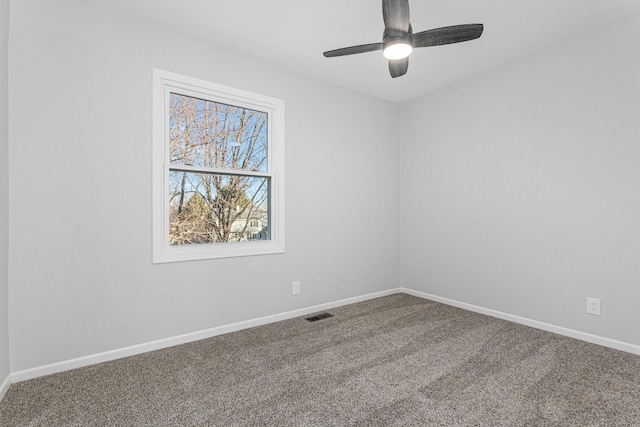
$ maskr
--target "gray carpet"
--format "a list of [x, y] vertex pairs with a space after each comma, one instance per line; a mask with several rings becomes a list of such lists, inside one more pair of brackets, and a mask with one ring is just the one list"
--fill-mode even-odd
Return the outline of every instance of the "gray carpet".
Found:
[[260, 426], [640, 426], [640, 357], [402, 294], [398, 294], [331, 310], [335, 317], [311, 324], [299, 318], [11, 385], [0, 407], [0, 426], [158, 426], [171, 425]]

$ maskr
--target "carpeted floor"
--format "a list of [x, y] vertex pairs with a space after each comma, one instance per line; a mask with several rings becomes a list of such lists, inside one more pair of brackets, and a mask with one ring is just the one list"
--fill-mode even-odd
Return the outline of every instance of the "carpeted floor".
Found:
[[232, 426], [640, 426], [640, 357], [402, 294], [398, 294], [331, 310], [335, 317], [312, 323], [299, 318], [11, 385], [0, 407], [0, 426], [173, 426], [193, 425]]

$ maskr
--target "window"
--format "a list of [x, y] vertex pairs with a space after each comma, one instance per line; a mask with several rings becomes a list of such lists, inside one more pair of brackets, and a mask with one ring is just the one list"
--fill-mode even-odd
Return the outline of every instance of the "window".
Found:
[[166, 262], [278, 253], [284, 252], [284, 183], [283, 179], [284, 133], [284, 101], [235, 89], [161, 70], [154, 68], [153, 122], [153, 262]]

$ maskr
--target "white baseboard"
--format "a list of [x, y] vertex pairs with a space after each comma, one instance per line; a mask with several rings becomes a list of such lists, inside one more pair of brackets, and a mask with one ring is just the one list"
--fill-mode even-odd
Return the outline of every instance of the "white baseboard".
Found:
[[640, 346], [599, 336], [534, 320], [462, 302], [405, 288], [401, 288], [401, 292], [411, 295], [482, 314], [520, 324], [565, 336], [619, 350], [638, 355], [640, 355]]
[[237, 331], [293, 318], [346, 305], [394, 294], [402, 291], [398, 288], [323, 304], [240, 322], [186, 334], [145, 343], [69, 360], [29, 369], [15, 372], [11, 374], [11, 379], [14, 383], [82, 367], [96, 364], [131, 356], [204, 339]]
[[0, 401], [3, 399], [10, 386], [12, 383], [12, 377], [13, 376], [9, 375], [5, 379], [0, 386]]
[[426, 299], [535, 328], [592, 343], [635, 354], [640, 355], [640, 346], [590, 334], [482, 307], [405, 288], [398, 288], [309, 307], [208, 329], [105, 352], [11, 373], [0, 386], [0, 400], [4, 395], [13, 381], [14, 383], [69, 370], [105, 362], [208, 338], [297, 317], [342, 306], [399, 293], [404, 293]]

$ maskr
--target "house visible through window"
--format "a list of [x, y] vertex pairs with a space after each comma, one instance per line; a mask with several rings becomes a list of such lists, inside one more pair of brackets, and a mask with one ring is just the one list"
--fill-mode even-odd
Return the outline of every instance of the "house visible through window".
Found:
[[283, 252], [283, 127], [283, 102], [278, 100], [162, 71], [154, 70], [154, 210], [154, 262], [175, 261]]

